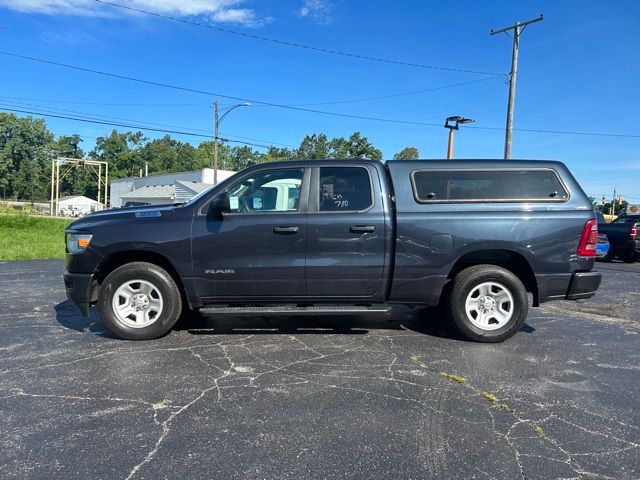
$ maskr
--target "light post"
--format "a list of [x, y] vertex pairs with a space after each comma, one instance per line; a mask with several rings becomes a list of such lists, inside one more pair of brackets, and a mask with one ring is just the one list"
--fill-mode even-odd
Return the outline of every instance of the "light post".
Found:
[[250, 102], [246, 102], [232, 106], [225, 111], [219, 119], [218, 101], [216, 99], [214, 102], [214, 184], [218, 183], [217, 176], [218, 178], [218, 144], [219, 136], [218, 138], [219, 126], [220, 124], [229, 113], [236, 108], [241, 107], [246, 107], [250, 106]]
[[454, 135], [454, 130], [458, 130], [460, 125], [474, 122], [474, 120], [467, 118], [459, 116], [452, 116], [446, 118], [444, 127], [449, 129], [448, 138], [447, 159], [449, 160], [453, 159]]

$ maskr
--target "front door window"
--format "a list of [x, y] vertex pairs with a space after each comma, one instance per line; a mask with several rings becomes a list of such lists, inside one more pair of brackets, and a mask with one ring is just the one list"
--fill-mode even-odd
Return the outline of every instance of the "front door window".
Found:
[[303, 173], [303, 169], [280, 169], [260, 172], [244, 179], [231, 186], [228, 190], [230, 213], [291, 212], [297, 212], [299, 208], [299, 202]]

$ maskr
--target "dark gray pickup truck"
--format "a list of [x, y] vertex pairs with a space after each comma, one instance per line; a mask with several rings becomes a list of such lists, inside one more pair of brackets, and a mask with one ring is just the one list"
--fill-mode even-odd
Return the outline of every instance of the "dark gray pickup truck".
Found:
[[520, 330], [527, 315], [530, 292], [534, 306], [555, 299], [584, 299], [593, 296], [601, 281], [600, 273], [592, 271], [598, 228], [590, 201], [563, 163], [546, 161], [341, 161], [334, 160], [269, 163], [248, 168], [184, 204], [101, 211], [73, 222], [66, 231], [67, 256], [64, 277], [68, 297], [87, 315], [91, 305], [97, 304], [104, 324], [118, 337], [137, 340], [157, 338], [170, 330], [184, 310], [202, 309], [207, 314], [237, 313], [315, 315], [387, 312], [391, 304], [438, 305], [464, 336], [477, 341], [500, 342]]

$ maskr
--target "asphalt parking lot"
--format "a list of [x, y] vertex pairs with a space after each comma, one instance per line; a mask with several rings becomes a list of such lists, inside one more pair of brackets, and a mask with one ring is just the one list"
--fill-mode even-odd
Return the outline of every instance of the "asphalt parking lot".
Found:
[[65, 298], [61, 277], [62, 261], [0, 262], [0, 478], [96, 479], [200, 478], [204, 479], [363, 478], [417, 479], [428, 478], [640, 478], [640, 264], [598, 264], [605, 275], [600, 293], [587, 303], [557, 302], [532, 311], [523, 331], [501, 345], [471, 344], [456, 337], [433, 310], [399, 308], [388, 318], [345, 317], [320, 319], [263, 317], [190, 320], [161, 340], [141, 343], [116, 340], [107, 333], [94, 311], [87, 321]]

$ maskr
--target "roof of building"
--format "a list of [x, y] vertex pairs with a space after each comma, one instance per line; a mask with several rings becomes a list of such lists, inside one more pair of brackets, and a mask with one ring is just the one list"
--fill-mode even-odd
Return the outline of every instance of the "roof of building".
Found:
[[199, 182], [195, 182], [183, 181], [177, 180], [179, 181], [174, 182], [183, 186], [191, 190], [195, 193], [199, 193], [212, 187], [212, 185], [207, 183]]
[[154, 185], [142, 187], [126, 194], [121, 197], [123, 198], [173, 198], [175, 192], [175, 188], [173, 184], [169, 185]]
[[59, 197], [58, 202], [64, 201], [72, 199], [80, 199], [83, 201], [93, 203], [99, 203], [98, 201], [90, 198], [83, 195], [68, 195], [70, 196]]
[[159, 198], [174, 199], [177, 201], [183, 201], [211, 187], [212, 185], [200, 182], [180, 181], [176, 181], [174, 184], [156, 185], [145, 186], [132, 191], [122, 196], [123, 199], [148, 198]]
[[[213, 169], [208, 167], [198, 170], [193, 170], [177, 172], [162, 173], [158, 174], [153, 174], [146, 177], [135, 176], [115, 178], [111, 179], [110, 182], [127, 181], [142, 179], [152, 179], [158, 177], [158, 178], [174, 176], [181, 176], [193, 174], [201, 174], [206, 171], [213, 171]], [[237, 172], [229, 170], [218, 169], [218, 174], [224, 176], [229, 176]]]

